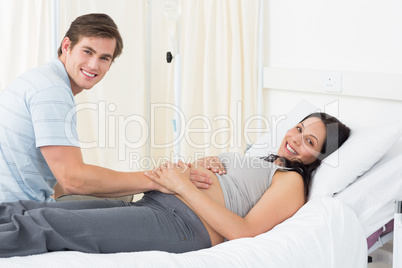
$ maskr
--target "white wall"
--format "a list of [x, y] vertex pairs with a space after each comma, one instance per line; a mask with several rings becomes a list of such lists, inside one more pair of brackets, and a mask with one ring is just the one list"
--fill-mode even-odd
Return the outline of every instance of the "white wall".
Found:
[[[320, 107], [336, 102], [339, 108], [339, 117], [364, 125], [371, 125], [382, 121], [402, 123], [402, 104], [401, 100], [402, 86], [402, 33], [400, 25], [402, 25], [402, 1], [396, 0], [373, 1], [361, 0], [340, 0], [336, 1], [308, 0], [303, 1], [293, 0], [275, 1], [265, 0], [265, 24], [264, 65], [271, 76], [266, 75], [264, 98], [266, 106], [265, 111], [269, 115], [285, 113], [299, 101], [305, 99]], [[341, 76], [342, 93], [328, 93], [325, 89], [325, 76], [328, 72]], [[385, 99], [379, 100], [373, 99], [379, 97]]]

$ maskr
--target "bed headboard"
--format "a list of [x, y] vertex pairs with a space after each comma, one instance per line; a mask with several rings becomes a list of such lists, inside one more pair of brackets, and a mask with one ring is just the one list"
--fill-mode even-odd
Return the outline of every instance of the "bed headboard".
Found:
[[299, 101], [304, 99], [319, 107], [324, 111], [338, 117], [346, 123], [357, 124], [360, 126], [369, 126], [381, 123], [397, 124], [402, 125], [402, 74], [394, 73], [380, 73], [322, 70], [277, 68], [265, 67], [263, 75], [263, 85], [264, 89], [263, 96], [265, 101], [263, 110], [265, 114], [272, 116], [273, 115], [285, 114], [290, 108], [295, 106]]

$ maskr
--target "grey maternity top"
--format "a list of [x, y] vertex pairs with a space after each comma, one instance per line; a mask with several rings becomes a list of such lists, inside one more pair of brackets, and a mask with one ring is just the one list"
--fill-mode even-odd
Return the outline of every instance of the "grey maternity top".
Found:
[[240, 216], [244, 217], [259, 200], [265, 192], [271, 186], [273, 176], [278, 168], [280, 167], [257, 157], [248, 157], [233, 153], [224, 153], [217, 156], [225, 168], [227, 173], [222, 175], [216, 174], [220, 183], [223, 193], [226, 208]]

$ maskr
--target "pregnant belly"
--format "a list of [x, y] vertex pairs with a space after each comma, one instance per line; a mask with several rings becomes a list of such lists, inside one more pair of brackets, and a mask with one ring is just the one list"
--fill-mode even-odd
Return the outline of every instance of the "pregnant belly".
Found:
[[[225, 207], [225, 205], [223, 193], [220, 184], [216, 175], [211, 171], [203, 167], [200, 166], [196, 168], [196, 169], [204, 173], [210, 174], [209, 175], [212, 180], [212, 184], [210, 185], [208, 189], [199, 189], [202, 191], [211, 199], [213, 200], [218, 204], [224, 207]], [[194, 211], [199, 217], [203, 223], [207, 230], [210, 236], [212, 245], [213, 246], [217, 244], [222, 243], [224, 240], [223, 236], [219, 234], [207, 223], [198, 215], [196, 211]], [[186, 202], [181, 196], [177, 195], [178, 198], [188, 205]]]

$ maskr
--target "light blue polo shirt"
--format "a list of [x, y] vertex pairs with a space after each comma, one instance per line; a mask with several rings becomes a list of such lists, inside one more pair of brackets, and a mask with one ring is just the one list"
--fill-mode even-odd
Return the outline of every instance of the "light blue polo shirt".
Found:
[[76, 129], [76, 118], [75, 101], [71, 89], [69, 78], [62, 62], [57, 59], [52, 59], [49, 63], [29, 71], [20, 76], [5, 89], [0, 92], [0, 202], [21, 200], [54, 201], [51, 197], [56, 180], [39, 149], [42, 146], [52, 145], [79, 146], [78, 136]]

